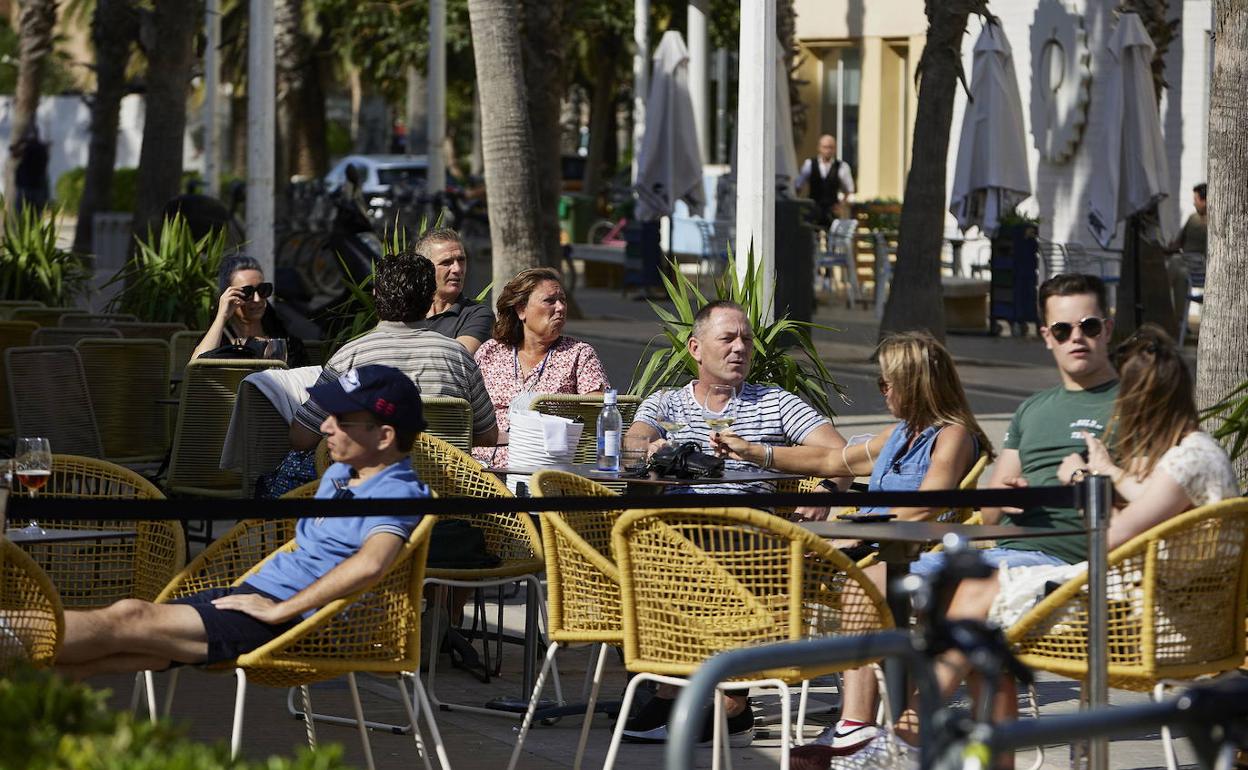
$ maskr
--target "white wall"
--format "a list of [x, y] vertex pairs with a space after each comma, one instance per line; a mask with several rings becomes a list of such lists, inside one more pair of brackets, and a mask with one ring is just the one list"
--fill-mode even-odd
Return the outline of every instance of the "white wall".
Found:
[[[1092, 85], [1088, 113], [1089, 119], [1073, 158], [1061, 165], [1042, 161], [1031, 137], [1029, 108], [1032, 68], [1030, 48], [1031, 26], [1037, 2], [1031, 0], [992, 4], [1013, 50], [1025, 122], [1028, 130], [1027, 142], [1034, 195], [1019, 207], [1041, 218], [1041, 236], [1060, 242], [1076, 241], [1091, 247], [1094, 241], [1085, 221], [1095, 136], [1100, 129], [1098, 105], [1106, 86], [1102, 74], [1110, 59], [1106, 46], [1116, 23], [1111, 12], [1117, 0], [1089, 0], [1067, 4], [1082, 11], [1091, 59]], [[1174, 192], [1162, 209], [1174, 228], [1192, 210], [1190, 188], [1205, 179], [1205, 92], [1209, 69], [1205, 43], [1210, 24], [1210, 0], [1190, 0], [1172, 5], [1172, 14], [1183, 14], [1180, 29], [1169, 50], [1165, 74], [1169, 87], [1162, 99], [1162, 128], [1170, 166], [1170, 183]], [[958, 142], [967, 96], [960, 88], [955, 101], [947, 176], [947, 197], [953, 182]], [[973, 47], [983, 25], [973, 16], [963, 43], [964, 68], [970, 79]], [[1121, 246], [1121, 226], [1115, 246]]]

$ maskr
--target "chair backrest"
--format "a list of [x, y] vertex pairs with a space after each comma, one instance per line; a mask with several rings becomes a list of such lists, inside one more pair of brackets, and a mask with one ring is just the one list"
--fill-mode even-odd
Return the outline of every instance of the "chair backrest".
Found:
[[239, 445], [242, 451], [240, 496], [249, 497], [254, 493], [256, 482], [260, 475], [273, 471], [289, 451], [289, 425], [269, 399], [258, 387], [251, 382], [245, 380], [239, 383], [236, 430], [242, 430], [245, 438]]
[[1066, 250], [1063, 244], [1043, 239], [1037, 239], [1037, 256], [1041, 269], [1040, 281], [1042, 281], [1061, 273], [1066, 269]]
[[[989, 456], [987, 452], [982, 452], [972, 467], [959, 484], [958, 490], [971, 490], [976, 488], [979, 479], [989, 463]], [[930, 520], [942, 522], [965, 523], [974, 513], [974, 509], [969, 507], [950, 509], [939, 513]]]
[[[611, 554], [611, 531], [623, 510], [546, 512], [540, 516], [548, 586], [549, 631], [552, 640], [566, 643], [589, 642], [622, 644], [623, 636], [618, 572]], [[617, 494], [599, 483], [565, 471], [543, 470], [533, 475], [530, 487], [535, 497], [583, 496], [609, 497]]]
[[[556, 415], [572, 419], [580, 418], [584, 424], [573, 458], [574, 463], [597, 462], [596, 422], [603, 405], [603, 395], [557, 394], [539, 394], [533, 398], [532, 409], [540, 413]], [[639, 396], [622, 394], [617, 397], [617, 407], [620, 412], [623, 424], [627, 426], [631, 423], [641, 401]]]
[[169, 394], [169, 344], [160, 339], [118, 339], [83, 339], [75, 346], [82, 361], [105, 457], [117, 463], [139, 463], [163, 460], [168, 450], [169, 436], [169, 410], [156, 402], [160, 399], [167, 399]]
[[147, 322], [119, 321], [111, 324], [112, 328], [117, 329], [124, 338], [156, 338], [168, 341], [175, 333], [186, 330], [186, 325], [182, 323], [169, 323]]
[[0, 321], [0, 433], [13, 433], [13, 422], [8, 392], [8, 380], [3, 370], [4, 364], [3, 351], [11, 347], [25, 347], [30, 346], [33, 333], [40, 328], [36, 323], [28, 321]]
[[427, 423], [427, 432], [445, 441], [463, 452], [471, 452], [473, 429], [473, 414], [471, 404], [463, 398], [443, 396], [422, 396], [423, 416]]
[[172, 378], [181, 378], [186, 365], [190, 361], [194, 350], [207, 331], [189, 330], [175, 332], [169, 339], [170, 349], [170, 372]]
[[39, 346], [7, 349], [4, 354], [10, 406], [16, 435], [48, 437], [52, 451], [101, 458], [103, 449], [81, 358], [72, 346]]
[[[82, 327], [72, 326], [59, 326], [55, 327], [40, 327], [31, 336], [31, 345], [43, 346], [60, 345], [74, 346], [78, 341], [88, 338], [121, 338], [121, 334], [116, 330], [101, 326], [86, 326]], [[78, 315], [70, 318], [79, 319]]]
[[36, 308], [45, 306], [43, 302], [35, 300], [0, 300], [0, 320], [6, 321], [11, 320], [15, 311], [21, 308]]
[[310, 365], [314, 365], [323, 366], [328, 356], [329, 348], [329, 343], [322, 340], [304, 340], [304, 345], [309, 361]]
[[[58, 529], [76, 529], [135, 532], [134, 537], [40, 544], [31, 548], [32, 555], [56, 585], [64, 606], [73, 609], [101, 607], [124, 598], [153, 599], [183, 565], [185, 557], [185, 536], [180, 522], [127, 520], [88, 521], [45, 519], [40, 524]], [[164, 495], [151, 483], [135, 472], [104, 460], [58, 453], [53, 455], [52, 473], [47, 484], [39, 493], [43, 498], [154, 500], [164, 499]]]
[[[742, 508], [715, 509], [627, 510], [613, 529], [613, 550], [620, 573], [626, 669], [688, 677], [708, 657], [726, 649], [816, 636], [870, 633], [893, 624], [881, 593], [843, 553], [795, 525], [765, 512]], [[810, 677], [810, 671], [786, 667], [758, 673], [760, 677], [796, 680]], [[850, 665], [821, 669], [830, 672]]]
[[[776, 481], [776, 492], [781, 494], [818, 492], [822, 490], [821, 486], [823, 479], [811, 476], [794, 479], [784, 479]], [[792, 521], [796, 510], [796, 506], [777, 506], [774, 510], [775, 515]]]
[[135, 322], [139, 320], [137, 316], [129, 313], [101, 313], [66, 316], [62, 316], [60, 324], [64, 326], [84, 327], [89, 326], [108, 326], [117, 322]]
[[0, 612], [5, 622], [0, 628], [0, 674], [7, 675], [23, 664], [43, 668], [51, 665], [59, 649], [64, 632], [63, 609], [55, 588], [47, 575], [20, 547], [0, 537]]
[[19, 308], [13, 311], [13, 320], [29, 321], [42, 326], [59, 326], [62, 318], [68, 315], [77, 316], [83, 316], [88, 315], [87, 311], [77, 308], [55, 307], [27, 307]]
[[241, 381], [249, 374], [268, 368], [285, 368], [285, 363], [274, 360], [197, 359], [188, 363], [185, 372], [166, 484], [171, 493], [223, 497], [238, 497], [241, 487], [241, 476], [237, 471], [220, 469], [221, 455]]

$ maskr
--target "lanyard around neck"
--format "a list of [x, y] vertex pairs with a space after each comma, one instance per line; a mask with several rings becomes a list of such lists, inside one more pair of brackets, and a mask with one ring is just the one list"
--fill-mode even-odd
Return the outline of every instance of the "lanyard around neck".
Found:
[[[546, 353], [536, 370], [537, 374], [532, 386], [528, 390], [531, 390], [539, 384], [546, 365], [553, 349], [552, 345]], [[521, 390], [526, 390], [524, 386], [524, 381], [521, 377], [520, 367], [518, 357], [518, 347], [513, 349], [513, 370], [516, 381], [520, 384]]]

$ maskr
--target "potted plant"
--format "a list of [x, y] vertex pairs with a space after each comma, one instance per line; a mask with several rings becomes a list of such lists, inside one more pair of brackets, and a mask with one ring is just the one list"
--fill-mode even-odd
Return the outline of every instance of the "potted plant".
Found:
[[225, 249], [226, 237], [224, 230], [215, 229], [196, 241], [189, 226], [181, 213], [164, 218], [158, 238], [149, 228], [147, 239], [137, 239], [136, 253], [105, 286], [122, 283], [122, 289], [109, 304], [110, 311], [132, 313], [144, 321], [157, 322], [183, 322], [190, 329], [206, 329], [211, 323], [218, 301], [218, 273]]
[[59, 210], [51, 208], [44, 209], [28, 206], [4, 216], [2, 239], [0, 243], [0, 300], [38, 300], [51, 307], [71, 306], [86, 292], [91, 272], [87, 262], [79, 256], [57, 246]]
[[996, 234], [991, 241], [991, 256], [990, 321], [991, 329], [996, 333], [998, 320], [1010, 323], [1016, 336], [1024, 334], [1027, 323], [1038, 323], [1037, 298], [1038, 237], [1039, 219], [1011, 210], [1000, 218]]

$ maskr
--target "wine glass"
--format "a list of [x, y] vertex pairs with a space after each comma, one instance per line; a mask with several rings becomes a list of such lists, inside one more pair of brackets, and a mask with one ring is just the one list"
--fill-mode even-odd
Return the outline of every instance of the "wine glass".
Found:
[[[34, 498], [37, 491], [49, 482], [52, 466], [52, 455], [48, 439], [40, 437], [23, 437], [16, 440], [14, 463], [15, 478], [29, 491], [30, 498]], [[44, 530], [39, 525], [37, 521], [32, 519], [22, 531], [31, 534], [44, 534]]]
[[288, 350], [288, 341], [284, 338], [271, 338], [266, 341], [263, 353], [263, 359], [279, 360], [283, 362], [287, 362]]
[[661, 391], [659, 400], [661, 405], [661, 411], [658, 423], [665, 433], [665, 437], [669, 439], [677, 432], [687, 427], [687, 422], [682, 413], [677, 413], [678, 398], [682, 389], [678, 388], [669, 388]]
[[703, 407], [703, 418], [712, 431], [721, 431], [732, 425], [736, 421], [738, 403], [736, 389], [728, 385], [714, 384], [709, 386], [707, 394]]

